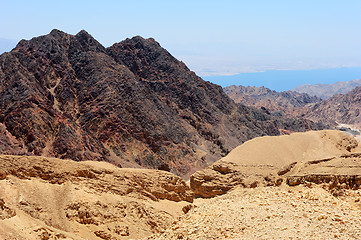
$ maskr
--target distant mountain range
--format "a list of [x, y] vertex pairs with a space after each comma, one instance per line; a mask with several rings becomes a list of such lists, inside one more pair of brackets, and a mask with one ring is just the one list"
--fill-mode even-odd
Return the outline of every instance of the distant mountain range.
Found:
[[291, 117], [295, 116], [299, 109], [311, 104], [316, 103], [322, 101], [322, 99], [315, 96], [310, 96], [304, 93], [300, 93], [293, 91], [277, 92], [264, 87], [257, 87], [251, 86], [247, 87], [241, 86], [236, 86], [231, 86], [224, 88], [225, 93], [237, 103], [258, 108], [265, 108], [271, 112], [281, 112], [287, 116], [287, 117]]
[[354, 79], [356, 80], [348, 81], [344, 82], [340, 81], [333, 84], [314, 84], [316, 85], [309, 84], [301, 85], [297, 87], [292, 89], [292, 91], [295, 91], [301, 93], [306, 93], [312, 96], [317, 96], [323, 99], [327, 99], [331, 97], [336, 94], [344, 94], [349, 92], [356, 87], [361, 86], [361, 79]]
[[[361, 129], [361, 117], [360, 113], [361, 103], [361, 87], [357, 87], [345, 94], [334, 94], [331, 98], [324, 100], [315, 96], [311, 96], [306, 93], [299, 93], [292, 91], [282, 92], [278, 92], [262, 87], [254, 87], [232, 86], [224, 88], [224, 90], [235, 102], [265, 110], [272, 112], [278, 112], [288, 117], [299, 118], [305, 118], [313, 121], [326, 123], [336, 127], [339, 124], [349, 124]], [[329, 87], [333, 92], [342, 92], [346, 91], [346, 87], [337, 90], [336, 86], [345, 86], [349, 87], [358, 82], [355, 80], [344, 84], [326, 85], [325, 88]]]
[[310, 107], [305, 109], [306, 111], [300, 116], [317, 121], [321, 121], [331, 123], [334, 125], [338, 125], [335, 123], [340, 123], [353, 125], [360, 129], [361, 129], [361, 87], [356, 87], [351, 91], [345, 94], [337, 94], [328, 99], [315, 104]]
[[219, 86], [203, 80], [188, 69], [184, 63], [176, 59], [157, 42], [153, 38], [145, 39], [139, 36], [119, 42], [108, 48], [104, 47], [84, 30], [74, 36], [54, 29], [50, 34], [19, 42], [13, 50], [0, 56], [0, 149], [2, 154], [28, 154], [80, 160], [108, 161], [123, 167], [157, 168], [171, 171], [179, 175], [186, 176], [227, 154], [230, 150], [247, 140], [259, 136], [281, 134], [282, 129], [289, 131], [301, 131], [324, 128], [324, 125], [301, 119], [288, 119], [270, 114], [264, 111], [234, 103]]

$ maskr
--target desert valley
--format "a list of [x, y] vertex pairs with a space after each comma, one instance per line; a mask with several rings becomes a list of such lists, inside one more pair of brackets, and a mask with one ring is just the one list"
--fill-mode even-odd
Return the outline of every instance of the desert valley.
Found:
[[173, 56], [154, 39], [136, 36], [105, 47], [84, 30], [74, 35], [54, 29], [49, 34], [20, 41], [14, 49], [0, 55], [0, 239], [8, 240], [37, 239], [209, 239], [361, 239], [361, 157], [360, 132], [361, 81], [340, 82], [333, 85], [304, 85], [287, 92], [277, 92], [264, 87], [240, 86], [223, 87], [204, 80]]

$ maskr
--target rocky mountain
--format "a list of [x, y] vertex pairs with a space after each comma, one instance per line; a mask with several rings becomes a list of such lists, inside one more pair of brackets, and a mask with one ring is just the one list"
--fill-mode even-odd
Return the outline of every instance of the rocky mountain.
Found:
[[361, 79], [356, 79], [351, 81], [343, 82], [339, 81], [339, 82], [332, 84], [314, 84], [316, 85], [309, 84], [301, 85], [291, 90], [291, 91], [295, 91], [301, 93], [306, 93], [312, 96], [317, 96], [323, 99], [327, 99], [337, 94], [345, 94], [349, 92], [354, 88], [360, 86], [361, 86]]
[[353, 125], [358, 128], [361, 128], [361, 117], [360, 113], [361, 99], [361, 87], [356, 87], [351, 91], [346, 94], [338, 94], [334, 96], [329, 99], [316, 104], [307, 110], [302, 116], [316, 121], [321, 121], [328, 122], [334, 125], [338, 123], [348, 124]]
[[20, 153], [47, 156], [77, 160], [105, 160], [124, 167], [161, 168], [185, 176], [217, 160], [242, 142], [257, 136], [281, 134], [280, 129], [300, 131], [324, 127], [302, 119], [293, 120], [275, 117], [264, 111], [236, 104], [224, 93], [221, 87], [205, 81], [189, 70], [184, 63], [176, 59], [153, 39], [145, 39], [139, 36], [119, 42], [108, 48], [104, 47], [84, 30], [74, 36], [54, 29], [50, 34], [19, 42], [13, 50], [0, 56], [0, 98], [1, 150], [5, 153]]
[[[305, 93], [299, 93], [292, 91], [282, 92], [278, 92], [262, 87], [229, 86], [224, 89], [228, 96], [238, 103], [272, 112], [274, 114], [279, 113], [291, 118], [303, 118], [318, 122], [322, 122], [331, 126], [335, 127], [341, 124], [351, 125], [343, 129], [348, 131], [354, 135], [359, 133], [357, 129], [361, 128], [361, 118], [359, 113], [359, 109], [361, 105], [360, 98], [361, 87], [357, 87], [345, 94], [337, 94], [328, 99], [324, 100], [316, 96], [312, 97]], [[356, 131], [352, 132], [351, 129], [347, 130], [347, 128], [355, 128]]]
[[224, 88], [225, 93], [232, 99], [237, 103], [240, 103], [247, 106], [252, 106], [258, 108], [265, 108], [271, 112], [280, 112], [284, 114], [289, 117], [293, 117], [297, 115], [300, 109], [313, 103], [316, 103], [322, 101], [322, 99], [318, 97], [309, 95], [305, 93], [300, 93], [293, 91], [277, 92], [270, 89], [264, 87], [244, 86], [238, 86], [232, 85]]

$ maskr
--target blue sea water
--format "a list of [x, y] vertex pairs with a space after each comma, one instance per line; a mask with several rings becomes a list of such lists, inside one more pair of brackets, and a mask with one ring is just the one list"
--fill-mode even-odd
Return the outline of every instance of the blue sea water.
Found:
[[304, 84], [332, 84], [341, 81], [348, 81], [361, 78], [361, 67], [348, 67], [346, 68], [334, 68], [326, 69], [304, 70], [274, 70], [262, 72], [244, 73], [228, 76], [209, 76], [201, 77], [205, 80], [220, 85], [224, 87], [232, 85], [255, 86], [259, 87], [263, 86], [278, 91], [286, 91]]

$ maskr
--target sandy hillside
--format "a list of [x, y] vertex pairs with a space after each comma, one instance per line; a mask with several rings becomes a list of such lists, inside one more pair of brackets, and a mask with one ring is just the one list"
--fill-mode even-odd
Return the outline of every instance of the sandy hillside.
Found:
[[360, 201], [361, 191], [345, 190], [343, 196], [335, 197], [328, 191], [317, 186], [309, 188], [301, 186], [293, 187], [284, 186], [280, 187], [237, 188], [224, 195], [208, 199], [197, 198], [194, 203], [194, 207], [175, 224], [164, 232], [145, 239], [187, 239], [191, 240], [196, 239], [208, 240], [213, 239], [318, 239], [361, 239], [361, 205]]
[[[197, 196], [206, 197], [211, 197], [225, 193], [234, 187], [240, 185], [244, 187], [271, 186], [275, 186], [280, 185], [283, 181], [292, 182], [296, 185], [306, 181], [316, 182], [321, 181], [335, 182], [346, 181], [339, 176], [335, 176], [324, 179], [322, 175], [326, 174], [341, 175], [341, 167], [343, 173], [350, 176], [350, 182], [346, 185], [354, 185], [354, 181], [356, 181], [358, 170], [361, 170], [361, 165], [360, 156], [354, 153], [361, 152], [361, 148], [359, 144], [355, 139], [343, 132], [334, 130], [325, 130], [321, 131], [311, 131], [304, 133], [294, 133], [290, 135], [269, 137], [269, 136], [256, 138], [246, 142], [233, 150], [225, 157], [216, 162], [207, 168], [199, 171], [193, 174], [190, 180], [191, 188]], [[330, 165], [321, 170], [323, 164]], [[358, 169], [354, 173], [352, 169]], [[340, 157], [343, 155], [348, 155], [345, 157]], [[307, 175], [312, 172], [312, 176]]]
[[205, 198], [197, 198], [192, 209], [175, 224], [163, 233], [152, 236], [147, 239], [361, 239], [361, 228], [360, 224], [361, 216], [361, 158], [360, 147], [357, 141], [345, 133], [338, 131], [320, 131], [316, 132], [299, 133], [277, 137], [262, 137], [251, 140], [233, 150], [230, 154], [206, 169], [196, 172], [191, 178], [191, 187], [195, 194]]
[[[343, 132], [337, 131], [320, 131], [294, 134], [287, 136], [258, 138], [245, 143], [235, 149], [226, 157], [218, 161], [209, 167], [192, 175], [189, 188], [181, 178], [164, 171], [136, 169], [121, 169], [104, 162], [77, 162], [52, 158], [0, 155], [0, 240], [42, 239], [208, 239], [361, 239], [361, 151], [357, 141]], [[194, 194], [204, 197], [194, 198]]]
[[352, 138], [343, 132], [335, 130], [325, 130], [321, 131], [312, 131], [300, 133], [296, 133], [276, 137], [272, 136], [259, 137], [246, 142], [233, 150], [225, 157], [220, 160], [236, 163], [243, 165], [252, 165], [256, 164], [261, 165], [271, 165], [275, 167], [281, 167], [294, 162], [300, 162], [308, 160], [313, 160], [327, 158], [350, 152], [350, 151], [355, 152], [361, 151], [361, 147], [356, 147], [359, 144]]
[[119, 239], [140, 238], [164, 230], [183, 213], [182, 208], [193, 201], [193, 195], [182, 179], [168, 172], [152, 170], [128, 169], [120, 169], [104, 162], [77, 162], [50, 158], [38, 157], [10, 156], [1, 155], [0, 160], [0, 239], [8, 240], [15, 239], [21, 240], [26, 239]]

